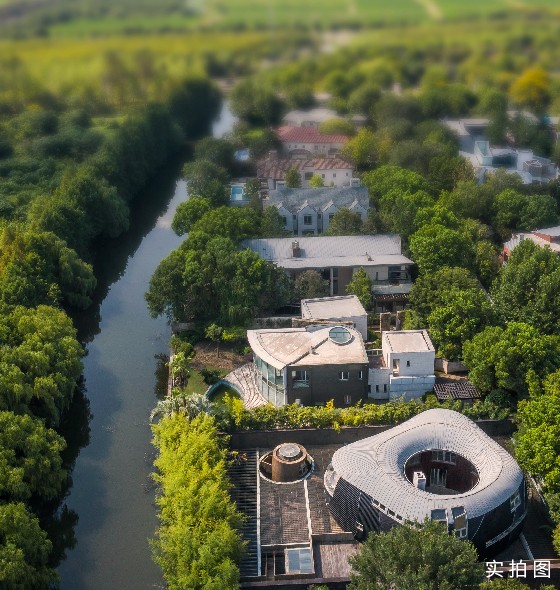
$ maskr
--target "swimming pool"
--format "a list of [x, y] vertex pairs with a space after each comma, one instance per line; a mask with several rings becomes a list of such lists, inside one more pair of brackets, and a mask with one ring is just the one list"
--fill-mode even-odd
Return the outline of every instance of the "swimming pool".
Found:
[[244, 199], [244, 190], [243, 185], [232, 185], [231, 188], [231, 195], [230, 197], [232, 201], [239, 201]]

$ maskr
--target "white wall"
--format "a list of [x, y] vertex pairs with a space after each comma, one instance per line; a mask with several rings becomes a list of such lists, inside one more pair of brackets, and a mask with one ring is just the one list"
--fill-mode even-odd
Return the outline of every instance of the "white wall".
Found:
[[369, 390], [368, 397], [372, 399], [383, 400], [389, 400], [390, 392], [390, 369], [369, 369], [368, 378], [368, 386]]

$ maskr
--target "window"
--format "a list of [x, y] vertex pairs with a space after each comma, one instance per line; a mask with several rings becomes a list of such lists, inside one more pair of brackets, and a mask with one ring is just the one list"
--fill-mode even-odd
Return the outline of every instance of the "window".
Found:
[[466, 528], [457, 529], [455, 530], [455, 534], [458, 538], [463, 539], [467, 537], [467, 528], [465, 527]]
[[387, 384], [383, 384], [383, 392], [386, 393], [387, 391]]
[[406, 362], [406, 366], [409, 367], [411, 366], [411, 364], [410, 360], [407, 360]]
[[349, 379], [349, 372], [347, 371], [340, 371], [339, 374], [339, 380], [344, 381], [348, 381]]
[[304, 225], [312, 225], [312, 216], [310, 215], [304, 215]]
[[310, 180], [313, 176], [313, 172], [305, 172], [304, 175], [304, 179], [306, 180]]
[[325, 178], [325, 174], [323, 174], [325, 173], [321, 174], [321, 176], [324, 180]]
[[519, 507], [521, 503], [521, 499], [519, 493], [520, 492], [515, 492], [510, 498], [510, 506], [511, 512], [513, 512]]
[[309, 373], [305, 370], [293, 370], [292, 373], [293, 384], [294, 388], [303, 387], [309, 387]]
[[320, 148], [319, 147], [318, 145], [315, 145], [314, 148], [316, 151]]
[[282, 216], [281, 218], [283, 222], [285, 228], [287, 225], [287, 218], [286, 216]]
[[336, 173], [333, 173], [333, 178], [336, 178]]
[[358, 373], [358, 378], [359, 380], [363, 380], [363, 372], [361, 369]]
[[376, 384], [375, 389], [376, 389], [376, 393], [379, 393], [380, 388], [379, 384]]
[[344, 403], [348, 405], [349, 405], [353, 402], [352, 401], [351, 395], [345, 395], [344, 398]]
[[346, 176], [349, 176], [349, 174], [350, 173], [346, 172]]

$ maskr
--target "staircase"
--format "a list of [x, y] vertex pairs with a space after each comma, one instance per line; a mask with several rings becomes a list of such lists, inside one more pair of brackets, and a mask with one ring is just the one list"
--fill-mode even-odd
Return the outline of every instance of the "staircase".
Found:
[[224, 379], [231, 384], [241, 393], [243, 402], [246, 408], [251, 409], [262, 405], [266, 405], [267, 402], [257, 388], [254, 368], [252, 364], [248, 363], [228, 374]]

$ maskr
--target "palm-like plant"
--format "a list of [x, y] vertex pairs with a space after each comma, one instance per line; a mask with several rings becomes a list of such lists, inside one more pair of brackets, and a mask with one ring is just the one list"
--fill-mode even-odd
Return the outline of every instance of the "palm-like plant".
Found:
[[183, 415], [191, 420], [203, 412], [208, 414], [212, 414], [214, 405], [204, 394], [188, 393], [180, 389], [173, 389], [170, 396], [165, 398], [164, 400], [160, 400], [150, 414], [150, 420], [152, 421], [156, 418], [162, 416], [171, 416], [178, 413]]

